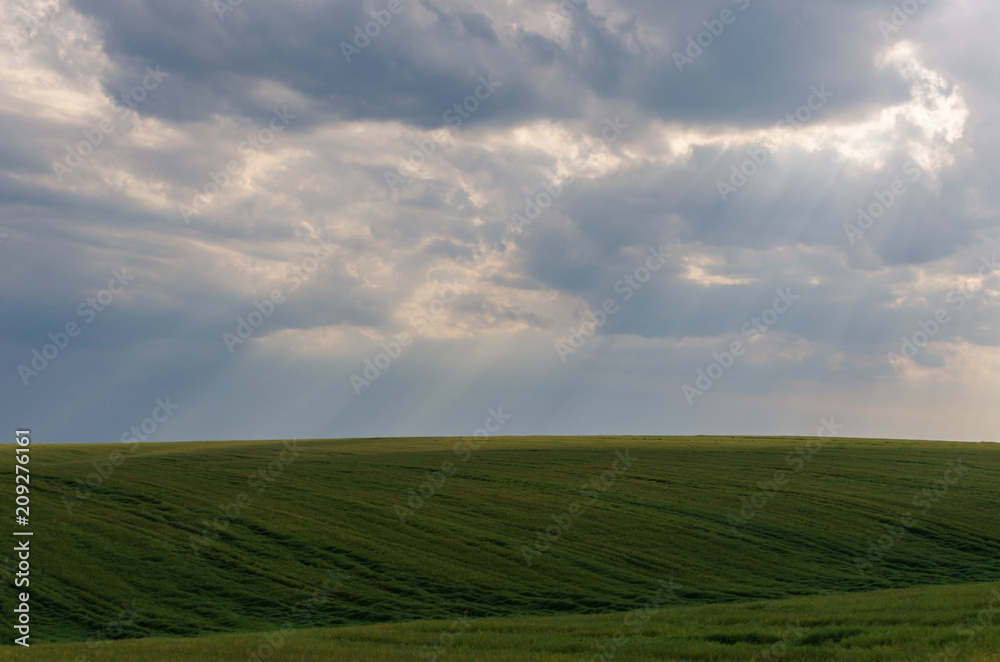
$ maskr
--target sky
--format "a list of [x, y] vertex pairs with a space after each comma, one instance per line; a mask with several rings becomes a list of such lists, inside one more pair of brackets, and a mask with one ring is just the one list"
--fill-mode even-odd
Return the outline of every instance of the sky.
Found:
[[819, 3], [778, 0], [653, 1], [261, 0], [2, 0], [0, 51], [0, 394], [3, 434], [29, 427], [39, 443], [501, 434], [812, 435], [831, 425], [838, 436], [995, 441], [1000, 417], [1000, 266], [1000, 143], [997, 35], [1000, 7], [984, 0]]

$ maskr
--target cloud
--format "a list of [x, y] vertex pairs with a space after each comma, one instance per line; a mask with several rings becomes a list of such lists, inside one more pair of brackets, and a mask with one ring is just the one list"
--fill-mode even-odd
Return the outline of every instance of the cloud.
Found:
[[[9, 83], [0, 93], [5, 151], [0, 156], [0, 252], [9, 284], [0, 295], [1, 394], [53, 440], [113, 439], [157, 398], [170, 393], [184, 408], [159, 434], [176, 438], [462, 433], [484, 408], [508, 401], [522, 411], [511, 427], [522, 432], [788, 432], [812, 429], [831, 401], [856, 418], [850, 434], [885, 434], [892, 424], [912, 435], [983, 437], [990, 421], [956, 396], [933, 400], [939, 383], [960, 394], [991, 387], [982, 367], [995, 364], [999, 288], [977, 270], [997, 252], [998, 206], [995, 63], [953, 46], [962, 42], [988, 53], [998, 13], [975, 2], [926, 6], [887, 38], [877, 28], [887, 11], [857, 1], [816, 7], [780, 0], [701, 4], [402, 1], [396, 14], [380, 3], [244, 2], [221, 16], [203, 1], [102, 3], [80, 0], [68, 6], [25, 3], [29, 26], [14, 5], [2, 6], [9, 29], [0, 55]], [[17, 368], [31, 361], [121, 267], [136, 279], [25, 387]], [[747, 342], [748, 354], [692, 409], [680, 389], [734, 341]], [[411, 334], [414, 345], [359, 397], [347, 378], [401, 332]], [[886, 356], [941, 308], [952, 316], [926, 348], [894, 370]], [[611, 299], [619, 307], [565, 363], [554, 348]], [[789, 288], [801, 299], [753, 342], [743, 330]], [[224, 339], [278, 290], [284, 298], [232, 352]], [[924, 399], [956, 427], [904, 416], [906, 400]], [[632, 284], [651, 253], [666, 246], [671, 257], [643, 283]], [[786, 398], [809, 416], [782, 410]]]

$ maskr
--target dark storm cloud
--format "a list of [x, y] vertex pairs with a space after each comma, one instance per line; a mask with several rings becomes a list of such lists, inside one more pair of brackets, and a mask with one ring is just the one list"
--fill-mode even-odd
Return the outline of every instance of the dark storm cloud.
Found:
[[[109, 94], [125, 93], [149, 66], [158, 65], [184, 79], [182, 89], [148, 104], [147, 111], [178, 121], [200, 119], [211, 113], [240, 113], [262, 120], [271, 110], [256, 94], [256, 83], [273, 82], [303, 96], [316, 105], [301, 126], [312, 124], [333, 113], [343, 118], [392, 119], [423, 127], [441, 126], [444, 110], [469, 95], [476, 77], [493, 71], [505, 92], [478, 113], [474, 121], [507, 124], [538, 118], [556, 119], [578, 115], [580, 100], [588, 96], [630, 100], [649, 115], [674, 121], [759, 126], [773, 123], [802, 103], [811, 86], [825, 83], [838, 92], [829, 112], [850, 117], [904, 99], [908, 89], [896, 72], [875, 67], [875, 55], [885, 44], [869, 28], [879, 14], [865, 4], [822, 6], [779, 0], [708, 6], [655, 6], [631, 4], [627, 20], [616, 23], [582, 4], [565, 20], [569, 28], [566, 45], [524, 27], [507, 27], [525, 16], [515, 9], [489, 2], [474, 10], [454, 5], [408, 2], [367, 46], [347, 62], [340, 45], [354, 41], [353, 29], [373, 20], [358, 3], [294, 3], [275, 5], [247, 1], [220, 20], [210, 6], [197, 0], [173, 2], [137, 1], [115, 5], [80, 0], [74, 7], [99, 22], [109, 51], [119, 65], [104, 82]], [[734, 12], [735, 19], [681, 74], [674, 57], [723, 10]], [[654, 44], [643, 41], [652, 33], [660, 37]], [[559, 15], [554, 1], [548, 13]]]
[[[354, 45], [354, 29], [373, 20], [359, 4], [347, 3], [277, 5], [247, 2], [221, 20], [202, 2], [192, 0], [178, 3], [134, 2], [114, 9], [102, 3], [79, 2], [78, 8], [101, 24], [109, 53], [124, 65], [104, 84], [110, 93], [121, 93], [149, 64], [158, 64], [184, 80], [184, 88], [171, 97], [148, 105], [148, 111], [178, 121], [199, 120], [210, 114], [243, 114], [260, 120], [270, 113], [269, 103], [255, 98], [255, 84], [273, 82], [307, 98], [313, 105], [300, 127], [328, 120], [331, 114], [347, 119], [399, 120], [422, 127], [442, 126], [444, 111], [473, 93], [479, 77], [493, 72], [506, 93], [477, 114], [477, 121], [514, 122], [548, 103], [528, 82], [511, 75], [520, 63], [503, 50], [487, 16], [469, 11], [449, 12], [430, 3], [409, 3], [349, 64], [340, 44]], [[418, 13], [431, 24], [423, 26], [413, 15]]]

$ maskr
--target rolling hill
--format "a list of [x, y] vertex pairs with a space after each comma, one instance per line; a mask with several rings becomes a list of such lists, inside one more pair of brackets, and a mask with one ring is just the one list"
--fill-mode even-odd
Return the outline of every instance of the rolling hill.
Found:
[[[373, 646], [344, 659], [394, 659], [391, 650], [461, 626], [447, 659], [512, 659], [517, 646], [552, 645], [544, 659], [575, 659], [596, 654], [595, 640], [670, 587], [639, 641], [614, 659], [738, 659], [746, 651], [774, 646], [779, 628], [814, 617], [815, 650], [864, 640], [873, 651], [927, 628], [920, 645], [943, 645], [949, 638], [940, 631], [983, 609], [1000, 574], [1000, 447], [990, 444], [847, 439], [711, 437], [500, 437], [484, 439], [443, 438], [73, 445], [35, 445], [31, 455], [32, 539], [32, 644], [51, 643], [49, 660], [89, 639], [152, 639], [111, 643], [101, 649], [101, 660], [130, 645], [146, 659], [224, 659], [158, 656], [156, 646], [186, 647], [184, 641], [233, 645], [241, 658], [266, 632], [289, 631], [286, 660], [310, 659], [305, 642]], [[738, 657], [683, 657], [686, 645], [714, 647]], [[3, 447], [4, 490], [13, 502], [12, 447]], [[996, 651], [997, 629], [988, 624], [970, 645]], [[874, 601], [885, 608], [871, 623], [858, 621], [856, 613]], [[9, 632], [15, 597], [6, 591], [0, 618]], [[680, 657], [630, 657], [648, 645]], [[0, 570], [8, 582], [14, 554], [5, 549]], [[6, 645], [0, 659], [31, 659]], [[805, 654], [808, 642], [788, 646]]]

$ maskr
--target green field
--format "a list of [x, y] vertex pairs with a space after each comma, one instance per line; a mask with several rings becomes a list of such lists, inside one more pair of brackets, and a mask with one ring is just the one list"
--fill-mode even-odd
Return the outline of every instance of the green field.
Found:
[[[285, 636], [268, 633], [216, 635], [194, 638], [155, 638], [112, 642], [96, 654], [97, 644], [46, 644], [32, 651], [34, 658], [58, 662], [75, 662], [77, 654], [114, 662], [138, 660], [191, 660], [250, 659], [245, 650], [255, 650], [270, 639], [276, 646], [268, 659], [299, 662], [342, 661], [429, 660], [436, 651], [440, 660], [499, 662], [538, 660], [545, 662], [576, 662], [604, 651], [620, 661], [671, 660], [810, 660], [905, 661], [944, 659], [974, 661], [1000, 660], [1000, 612], [987, 606], [1000, 584], [885, 590], [867, 593], [732, 604], [661, 608], [643, 617], [644, 613], [472, 619], [467, 622], [420, 621], [407, 623], [297, 630]], [[978, 627], [976, 616], [985, 609], [999, 625]], [[28, 653], [1, 659], [32, 659]]]
[[[268, 652], [265, 636], [281, 643], [268, 660], [430, 660], [436, 642], [438, 660], [588, 660], [619, 631], [642, 625], [612, 656], [615, 660], [775, 659], [775, 644], [787, 637], [782, 660], [912, 660], [955, 648], [949, 660], [1000, 660], [1000, 599], [989, 604], [1000, 577], [1000, 446], [990, 444], [806, 438], [674, 437], [489, 438], [475, 451], [457, 439], [387, 439], [280, 442], [172, 443], [143, 445], [131, 456], [128, 444], [34, 445], [31, 454], [31, 649], [10, 645], [14, 635], [5, 636], [0, 659], [180, 660], [249, 659], [248, 649]], [[13, 505], [12, 445], [3, 448], [4, 497]], [[12, 588], [4, 592], [0, 621], [8, 634], [16, 602]], [[78, 491], [78, 479], [113, 469], [89, 495]], [[413, 494], [448, 462], [422, 505]], [[10, 544], [0, 556], [6, 586], [15, 563]], [[787, 474], [755, 499], [756, 513], [745, 504], [780, 470]], [[126, 454], [120, 465], [105, 464], [113, 450]], [[75, 642], [126, 638], [100, 646]], [[973, 628], [961, 624], [978, 614], [982, 623]], [[655, 603], [655, 612], [626, 613]], [[549, 526], [550, 539], [533, 544]]]

